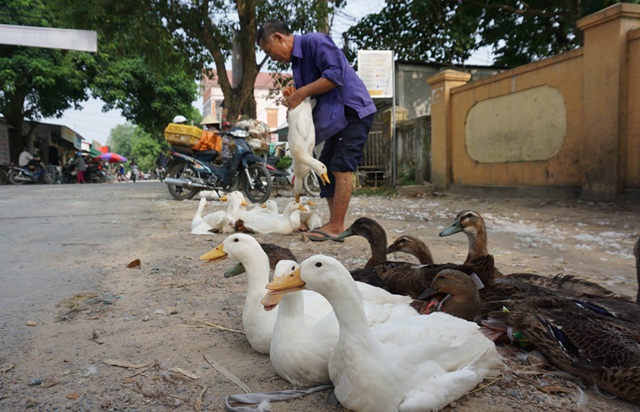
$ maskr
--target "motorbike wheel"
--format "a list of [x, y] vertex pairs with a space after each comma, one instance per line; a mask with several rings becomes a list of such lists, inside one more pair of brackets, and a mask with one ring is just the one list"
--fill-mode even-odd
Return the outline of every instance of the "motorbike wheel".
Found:
[[52, 174], [46, 173], [45, 174], [43, 179], [44, 183], [48, 184], [52, 184], [53, 183], [53, 179], [51, 175]]
[[[190, 189], [186, 187], [177, 185], [168, 185], [169, 192], [174, 199], [179, 200], [184, 200], [193, 198], [199, 190], [197, 189]], [[193, 173], [186, 163], [178, 163], [169, 170], [168, 176], [172, 178], [181, 179], [189, 179]]]
[[261, 163], [255, 163], [248, 167], [249, 176], [253, 182], [253, 187], [247, 178], [246, 174], [243, 174], [243, 183], [244, 191], [248, 199], [253, 203], [263, 203], [270, 198], [272, 187], [272, 180], [269, 172], [265, 165]]
[[16, 178], [22, 173], [20, 171], [14, 170], [9, 173], [8, 178], [9, 182], [14, 185], [22, 185], [26, 183], [26, 182], [27, 181]]
[[321, 191], [320, 182], [318, 177], [313, 170], [304, 177], [303, 182], [303, 187], [306, 192], [311, 196], [316, 197], [320, 196], [320, 189]]

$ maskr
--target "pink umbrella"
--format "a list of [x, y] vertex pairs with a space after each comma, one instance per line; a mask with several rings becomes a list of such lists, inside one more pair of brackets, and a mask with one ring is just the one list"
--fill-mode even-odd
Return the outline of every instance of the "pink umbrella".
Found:
[[108, 152], [110, 153], [105, 153], [95, 157], [94, 159], [97, 159], [102, 161], [106, 161], [109, 163], [117, 163], [128, 162], [127, 158], [124, 157], [115, 153], [112, 153]]

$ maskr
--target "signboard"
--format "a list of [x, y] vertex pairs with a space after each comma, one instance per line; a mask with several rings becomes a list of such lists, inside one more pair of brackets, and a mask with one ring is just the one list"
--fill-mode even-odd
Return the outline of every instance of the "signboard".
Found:
[[0, 44], [60, 49], [74, 50], [90, 52], [97, 52], [97, 32], [84, 30], [65, 29], [25, 26], [10, 25], [0, 24]]
[[10, 164], [10, 154], [9, 137], [9, 133], [8, 126], [0, 123], [0, 164], [5, 165]]
[[76, 134], [70, 129], [62, 125], [61, 130], [61, 138], [75, 145], [76, 141]]
[[394, 94], [393, 86], [394, 84], [394, 70], [393, 51], [389, 50], [382, 50], [378, 51], [372, 50], [360, 50], [358, 53], [358, 74], [366, 86], [371, 97], [376, 98], [392, 98]]

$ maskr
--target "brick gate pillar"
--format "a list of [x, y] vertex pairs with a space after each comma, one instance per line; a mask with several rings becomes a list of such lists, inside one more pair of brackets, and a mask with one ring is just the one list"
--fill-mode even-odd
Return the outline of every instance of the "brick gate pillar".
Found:
[[468, 82], [472, 78], [470, 74], [453, 70], [446, 70], [431, 77], [427, 80], [431, 88], [431, 94], [430, 98], [431, 108], [432, 135], [431, 138], [432, 149], [431, 154], [431, 181], [437, 190], [446, 190], [451, 182], [452, 172], [451, 163], [452, 165], [451, 154], [450, 94], [451, 90]]

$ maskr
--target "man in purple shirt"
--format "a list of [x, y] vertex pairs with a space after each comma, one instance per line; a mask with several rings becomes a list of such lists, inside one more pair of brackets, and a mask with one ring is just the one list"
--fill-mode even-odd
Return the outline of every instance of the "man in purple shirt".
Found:
[[327, 35], [318, 33], [310, 33], [302, 35], [294, 35], [285, 22], [277, 20], [267, 20], [259, 30], [257, 37], [258, 44], [270, 58], [281, 63], [291, 63], [296, 90], [286, 98], [286, 104], [290, 109], [296, 107], [306, 98], [311, 96], [316, 99], [313, 116], [316, 133], [316, 145], [325, 142], [319, 158], [328, 168], [331, 173], [330, 184], [322, 187], [321, 197], [326, 198], [330, 213], [330, 221], [320, 228], [309, 232], [309, 239], [316, 241], [331, 239], [345, 230], [345, 219], [352, 192], [352, 174], [363, 161], [362, 150], [372, 125], [376, 108], [363, 82], [348, 63], [343, 53]]

